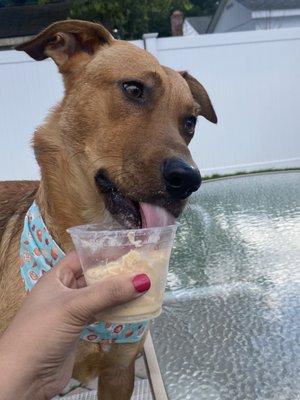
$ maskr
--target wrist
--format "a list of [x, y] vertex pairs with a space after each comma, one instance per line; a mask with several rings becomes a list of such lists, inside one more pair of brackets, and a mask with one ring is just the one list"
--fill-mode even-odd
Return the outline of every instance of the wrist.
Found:
[[[35, 377], [28, 374], [29, 373], [24, 372], [24, 367], [26, 370], [26, 365], [16, 363], [14, 368], [11, 368], [11, 366], [1, 362], [0, 363], [1, 376], [0, 377], [1, 396], [1, 400], [21, 399], [24, 400], [41, 399], [42, 397], [35, 395], [41, 392], [39, 385]], [[4, 359], [8, 362], [7, 358]]]
[[27, 352], [19, 348], [20, 343], [16, 343], [15, 347], [5, 336], [0, 339], [0, 373], [1, 400], [22, 399], [22, 400], [45, 399], [45, 397], [40, 395], [42, 392], [42, 387], [36, 374], [34, 360], [26, 354]]

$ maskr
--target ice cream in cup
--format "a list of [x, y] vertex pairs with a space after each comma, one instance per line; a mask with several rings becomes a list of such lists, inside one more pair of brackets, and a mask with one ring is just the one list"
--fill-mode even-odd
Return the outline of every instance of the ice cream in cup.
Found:
[[79, 257], [87, 285], [91, 285], [104, 278], [126, 272], [133, 273], [146, 273], [151, 281], [151, 287], [144, 295], [123, 305], [116, 306], [97, 317], [103, 321], [114, 322], [135, 322], [152, 319], [158, 316], [161, 312], [170, 256], [177, 227], [173, 217], [160, 207], [144, 203], [141, 209], [143, 225], [141, 229], [117, 230], [102, 230], [103, 226], [95, 224], [91, 225], [82, 225], [68, 229]]

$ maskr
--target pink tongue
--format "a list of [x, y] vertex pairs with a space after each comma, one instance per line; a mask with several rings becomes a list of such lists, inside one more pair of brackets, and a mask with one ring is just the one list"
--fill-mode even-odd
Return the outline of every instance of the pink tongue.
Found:
[[142, 228], [161, 227], [171, 225], [175, 223], [175, 217], [173, 216], [167, 211], [162, 207], [147, 203], [140, 203], [140, 211], [142, 219]]

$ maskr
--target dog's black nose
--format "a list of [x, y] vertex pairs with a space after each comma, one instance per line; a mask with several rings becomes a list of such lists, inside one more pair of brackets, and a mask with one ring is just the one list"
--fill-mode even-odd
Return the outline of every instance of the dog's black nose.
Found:
[[201, 181], [201, 176], [199, 171], [195, 168], [188, 164], [184, 161], [176, 158], [172, 158], [165, 161], [163, 170], [163, 174], [166, 186], [167, 192], [174, 198], [179, 199], [183, 199], [189, 196], [200, 187]]

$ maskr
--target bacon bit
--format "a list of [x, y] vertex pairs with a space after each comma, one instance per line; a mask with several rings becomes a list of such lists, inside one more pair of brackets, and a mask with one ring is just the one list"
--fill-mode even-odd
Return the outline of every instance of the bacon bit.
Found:
[[40, 250], [37, 248], [34, 249], [34, 253], [36, 256], [40, 256], [41, 254]]
[[123, 327], [123, 325], [117, 325], [114, 329], [114, 331], [112, 332], [116, 333], [120, 333], [122, 331]]
[[58, 256], [57, 250], [54, 248], [52, 248], [51, 251], [51, 255], [54, 260], [57, 260]]
[[97, 339], [97, 335], [93, 334], [91, 334], [87, 336], [87, 340], [92, 341]]
[[35, 272], [31, 271], [29, 273], [31, 279], [35, 281], [38, 280], [38, 276]]
[[41, 230], [37, 230], [37, 237], [40, 242], [42, 242], [42, 231]]

